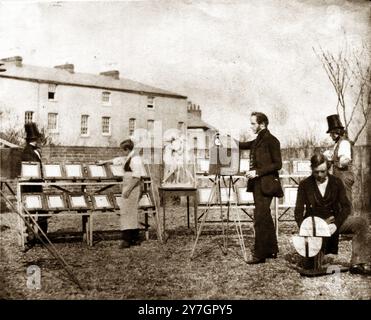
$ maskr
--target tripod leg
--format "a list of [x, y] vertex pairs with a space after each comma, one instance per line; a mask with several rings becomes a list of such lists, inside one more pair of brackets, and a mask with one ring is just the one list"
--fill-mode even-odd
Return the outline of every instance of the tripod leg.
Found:
[[[234, 217], [234, 221], [236, 228], [237, 234], [239, 241], [240, 246], [243, 258], [245, 262], [247, 261], [247, 257], [245, 244], [244, 242], [242, 226], [241, 222], [239, 209], [236, 201], [234, 204], [235, 213]], [[236, 187], [234, 184], [233, 187], [234, 192], [237, 192]]]
[[236, 228], [240, 244], [242, 255], [245, 261], [247, 261], [246, 249], [244, 241], [242, 227], [239, 214], [238, 207], [236, 210], [237, 216], [238, 221], [234, 223], [236, 223]]
[[190, 258], [192, 260], [199, 238], [200, 235], [205, 222], [208, 215], [208, 213], [210, 209], [213, 198], [214, 200], [214, 195], [216, 191], [216, 186], [214, 185], [211, 191], [209, 196], [207, 208], [206, 208], [204, 213], [203, 214], [203, 218], [198, 229], [196, 239], [194, 244], [192, 250]]
[[224, 222], [223, 208], [221, 192], [221, 188], [220, 175], [217, 180], [217, 197], [220, 208], [220, 216], [222, 224], [222, 229], [223, 243], [222, 250], [224, 254], [227, 254], [227, 243], [226, 232]]
[[233, 177], [231, 176], [229, 177], [228, 192], [228, 200], [227, 217], [227, 226], [226, 235], [228, 241], [229, 222], [230, 217], [231, 203], [231, 199], [232, 181]]
[[148, 174], [150, 178], [150, 184], [151, 192], [153, 199], [155, 209], [156, 210], [152, 211], [154, 219], [155, 226], [158, 240], [162, 243], [163, 243], [163, 239], [162, 235], [161, 224], [159, 215], [160, 199], [157, 186], [155, 186], [155, 182], [153, 179], [151, 172], [150, 166], [146, 163], [146, 169]]

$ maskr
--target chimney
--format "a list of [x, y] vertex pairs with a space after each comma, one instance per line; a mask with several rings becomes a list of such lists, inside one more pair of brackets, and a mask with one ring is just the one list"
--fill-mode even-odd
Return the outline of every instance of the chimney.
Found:
[[111, 70], [109, 71], [101, 72], [100, 75], [101, 75], [113, 78], [113, 79], [117, 79], [118, 81], [119, 77], [119, 71], [117, 70]]
[[5, 62], [12, 63], [16, 66], [18, 67], [22, 67], [22, 60], [23, 60], [21, 56], [12, 56], [14, 57], [9, 57], [1, 59], [1, 61]]
[[189, 100], [187, 108], [188, 109], [188, 113], [192, 114], [196, 117], [200, 119], [201, 119], [202, 113], [202, 112], [199, 105], [197, 106], [191, 102]]
[[71, 73], [74, 73], [74, 64], [62, 64], [64, 65], [60, 65], [54, 66], [54, 68], [59, 69], [65, 70]]

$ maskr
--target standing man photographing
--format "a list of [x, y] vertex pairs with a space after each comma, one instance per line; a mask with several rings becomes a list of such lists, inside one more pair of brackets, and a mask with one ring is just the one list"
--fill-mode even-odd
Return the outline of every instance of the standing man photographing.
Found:
[[254, 217], [255, 241], [253, 254], [253, 258], [246, 263], [250, 264], [256, 264], [265, 263], [267, 258], [277, 258], [278, 247], [276, 234], [270, 208], [273, 197], [283, 197], [283, 191], [279, 179], [279, 171], [282, 166], [282, 161], [279, 140], [270, 133], [268, 129], [269, 120], [265, 114], [258, 112], [251, 112], [251, 129], [257, 135], [256, 139], [248, 142], [237, 142], [241, 150], [250, 149], [250, 170], [245, 174], [248, 179], [247, 192], [253, 192], [255, 206]]

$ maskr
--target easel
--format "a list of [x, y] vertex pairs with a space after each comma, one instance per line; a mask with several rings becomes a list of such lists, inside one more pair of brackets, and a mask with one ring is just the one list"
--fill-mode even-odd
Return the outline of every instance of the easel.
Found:
[[234, 211], [234, 222], [241, 250], [242, 256], [245, 262], [247, 261], [247, 256], [244, 241], [241, 222], [240, 217], [239, 210], [237, 206], [237, 202], [231, 204], [231, 191], [235, 192], [237, 195], [237, 191], [233, 180], [233, 176], [229, 176], [228, 190], [227, 213], [227, 227], [225, 227], [225, 221], [223, 212], [223, 208], [221, 194], [221, 177], [223, 177], [224, 184], [226, 184], [223, 176], [217, 173], [214, 180], [213, 186], [210, 193], [206, 209], [202, 214], [203, 216], [200, 226], [198, 230], [196, 238], [191, 254], [191, 260], [193, 259], [194, 253], [200, 236], [204, 225], [211, 207], [215, 199], [217, 200], [217, 204], [220, 208], [220, 211], [222, 227], [223, 243], [222, 250], [225, 255], [227, 254], [228, 246], [228, 238], [229, 216], [232, 208]]
[[161, 226], [159, 215], [159, 199], [158, 188], [153, 185], [153, 179], [150, 168], [148, 164], [146, 164], [146, 169], [148, 176], [147, 178], [143, 179], [143, 186], [142, 195], [148, 193], [153, 203], [149, 205], [140, 209], [144, 211], [145, 217], [145, 232], [146, 240], [149, 240], [149, 235], [148, 226], [149, 228], [148, 219], [148, 215], [151, 214], [154, 218], [155, 226], [158, 240], [163, 244], [163, 239], [162, 235]]

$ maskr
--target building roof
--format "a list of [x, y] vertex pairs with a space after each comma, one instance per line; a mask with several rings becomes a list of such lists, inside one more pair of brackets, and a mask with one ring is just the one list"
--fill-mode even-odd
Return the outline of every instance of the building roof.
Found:
[[96, 74], [78, 73], [72, 73], [66, 70], [57, 68], [44, 67], [28, 65], [17, 66], [13, 63], [5, 62], [6, 71], [0, 73], [0, 77], [31, 81], [42, 83], [51, 83], [84, 87], [97, 88], [114, 91], [120, 91], [147, 95], [151, 94], [159, 96], [164, 96], [182, 99], [186, 99], [188, 97], [168, 91], [143, 84], [135, 81], [123, 78], [115, 79], [112, 77]]
[[204, 121], [199, 117], [191, 113], [188, 113], [188, 119], [187, 128], [192, 129], [206, 129], [204, 130], [210, 129], [215, 130], [217, 129]]

